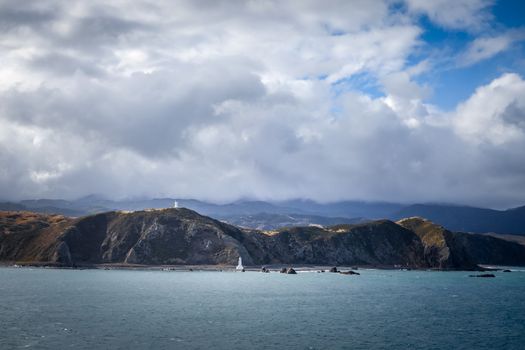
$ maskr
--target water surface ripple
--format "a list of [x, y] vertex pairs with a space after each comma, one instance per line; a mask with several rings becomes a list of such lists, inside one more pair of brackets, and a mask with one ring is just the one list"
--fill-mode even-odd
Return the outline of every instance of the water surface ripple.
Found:
[[327, 273], [301, 273], [297, 275], [224, 272], [181, 272], [110, 270], [69, 270], [0, 268], [0, 349], [36, 348], [41, 349], [341, 349], [525, 349], [525, 271], [508, 273], [497, 272], [494, 279], [468, 278], [469, 272], [445, 272], [360, 270], [362, 276], [349, 276]]

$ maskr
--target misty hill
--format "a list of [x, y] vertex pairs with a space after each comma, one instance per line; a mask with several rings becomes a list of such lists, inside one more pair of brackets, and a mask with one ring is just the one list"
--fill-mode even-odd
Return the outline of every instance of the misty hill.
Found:
[[[525, 207], [501, 210], [449, 205], [423, 204], [405, 205], [397, 203], [346, 201], [331, 203], [319, 203], [308, 200], [293, 200], [277, 202], [251, 201], [240, 201], [223, 204], [210, 203], [192, 199], [177, 199], [179, 206], [187, 208], [217, 219], [245, 227], [274, 229], [275, 228], [297, 225], [319, 224], [324, 226], [340, 223], [353, 223], [359, 221], [382, 219], [398, 220], [402, 218], [417, 216], [426, 218], [443, 226], [452, 231], [525, 235]], [[171, 198], [124, 200], [114, 201], [95, 196], [89, 196], [73, 201], [47, 199], [22, 201], [15, 203], [0, 203], [0, 210], [25, 210], [44, 213], [53, 213], [76, 217], [115, 210], [142, 210], [150, 208], [172, 208], [175, 199]]]
[[405, 205], [397, 203], [376, 202], [354, 201], [342, 201], [330, 203], [319, 203], [309, 200], [288, 200], [290, 201], [277, 202], [281, 207], [292, 208], [292, 212], [329, 217], [364, 218], [375, 219], [389, 218], [394, 213], [402, 209]]
[[330, 217], [302, 214], [280, 214], [258, 213], [260, 214], [231, 216], [224, 218], [229, 223], [240, 227], [264, 230], [275, 230], [280, 228], [298, 226], [310, 226], [314, 225], [321, 226], [331, 226], [339, 224], [353, 224], [366, 221], [366, 220], [359, 218]]
[[[346, 224], [329, 227], [301, 227], [285, 228], [270, 232], [239, 228], [199, 214], [189, 209], [167, 209], [129, 212], [113, 211], [79, 218], [24, 212], [0, 212], [0, 261], [42, 262], [69, 266], [89, 264], [112, 263], [137, 264], [235, 264], [239, 255], [247, 265], [279, 264], [362, 265], [387, 266], [403, 266], [417, 268], [471, 269], [478, 263], [505, 263], [506, 256], [512, 256], [512, 264], [525, 265], [525, 247], [517, 243], [504, 241], [493, 237], [470, 234], [456, 234], [433, 226], [425, 227], [422, 235], [419, 222], [397, 224], [388, 220], [383, 220], [351, 225]], [[489, 252], [495, 249], [499, 252], [496, 259], [490, 254], [480, 257], [482, 252]], [[437, 233], [427, 233], [437, 228]]]
[[514, 234], [525, 235], [525, 206], [506, 210], [496, 210], [462, 206], [438, 205], [428, 205], [418, 204], [405, 207], [397, 212], [392, 218], [397, 219], [406, 217], [417, 216], [426, 218], [443, 226], [450, 230], [455, 231], [482, 233], [490, 232], [506, 234]]
[[18, 205], [27, 210], [39, 211], [43, 208], [55, 208], [59, 210], [69, 210], [83, 213], [83, 215], [112, 210], [141, 210], [151, 208], [159, 209], [172, 207], [175, 200], [183, 207], [195, 210], [205, 215], [217, 217], [224, 217], [265, 213], [270, 214], [296, 214], [350, 218], [363, 217], [372, 219], [389, 217], [395, 212], [403, 208], [401, 204], [347, 201], [323, 204], [308, 200], [295, 200], [276, 202], [254, 201], [237, 201], [232, 203], [218, 204], [191, 199], [179, 199], [169, 198], [122, 200], [114, 201], [95, 196], [89, 196], [77, 200], [69, 201], [58, 199], [25, 200], [15, 203], [0, 203], [0, 209], [9, 210], [7, 206]]

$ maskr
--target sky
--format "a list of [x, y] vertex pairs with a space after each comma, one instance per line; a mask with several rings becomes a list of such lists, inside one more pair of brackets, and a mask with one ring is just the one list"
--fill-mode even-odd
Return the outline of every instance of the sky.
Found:
[[480, 0], [220, 1], [10, 1], [0, 0], [0, 199], [77, 198], [95, 193], [109, 198], [172, 197], [224, 202], [242, 199], [279, 200], [302, 198], [323, 202], [355, 200], [413, 203], [451, 203], [501, 208], [525, 205], [525, 2]]

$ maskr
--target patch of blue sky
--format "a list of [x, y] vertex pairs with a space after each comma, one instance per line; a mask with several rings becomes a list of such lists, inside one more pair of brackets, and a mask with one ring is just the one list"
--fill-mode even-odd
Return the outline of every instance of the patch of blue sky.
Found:
[[448, 29], [442, 27], [435, 24], [426, 17], [426, 16], [422, 16], [419, 22], [420, 26], [424, 29], [423, 33], [421, 34], [421, 38], [424, 42], [437, 47], [445, 46], [451, 48], [459, 48], [463, 46], [467, 42], [475, 38], [473, 35], [465, 31], [461, 31]]
[[334, 36], [341, 36], [347, 34], [346, 32], [340, 29], [336, 28], [332, 26], [328, 23], [323, 23], [322, 25], [324, 29], [329, 35]]
[[344, 109], [341, 103], [340, 97], [345, 93], [354, 91], [365, 94], [372, 98], [377, 98], [385, 96], [379, 83], [376, 77], [367, 72], [360, 72], [339, 80], [331, 84], [332, 99], [330, 109], [330, 113], [335, 119], [339, 118], [343, 115]]
[[459, 103], [469, 98], [479, 86], [486, 85], [503, 74], [510, 72], [519, 74], [523, 77], [525, 73], [525, 63], [522, 58], [525, 51], [525, 44], [519, 43], [513, 48], [505, 52], [498, 54], [492, 58], [481, 61], [469, 66], [461, 68], [437, 70], [431, 76], [433, 93], [428, 102], [436, 105], [444, 110], [451, 110]]
[[366, 94], [373, 98], [381, 97], [384, 96], [381, 86], [378, 81], [377, 78], [368, 72], [360, 72], [341, 79], [331, 84], [331, 91], [334, 97], [337, 97], [346, 92], [351, 91], [358, 91], [362, 93]]
[[[492, 8], [493, 15], [490, 29], [486, 32], [480, 33], [444, 28], [432, 22], [425, 16], [419, 17], [419, 24], [423, 29], [420, 39], [422, 43], [407, 57], [406, 68], [414, 66], [425, 59], [429, 61], [430, 69], [418, 75], [412, 77], [412, 80], [422, 85], [430, 85], [432, 93], [427, 97], [425, 102], [430, 103], [445, 111], [454, 109], [457, 105], [471, 96], [479, 86], [486, 85], [506, 72], [513, 72], [525, 77], [525, 42], [515, 42], [511, 48], [492, 57], [466, 66], [460, 64], [459, 59], [461, 55], [476, 38], [488, 35], [494, 35], [509, 28], [525, 28], [525, 0], [505, 0], [496, 2]], [[357, 91], [366, 94], [373, 98], [384, 97], [384, 92], [376, 77], [368, 72], [361, 72], [337, 81], [331, 85], [331, 91], [335, 100], [344, 92]], [[344, 32], [325, 26], [326, 30], [332, 35], [344, 35]], [[320, 75], [315, 77], [308, 77], [304, 79], [326, 80], [327, 75]], [[333, 114], [337, 116], [339, 108], [334, 103]], [[403, 7], [393, 7], [392, 11], [402, 11]]]
[[501, 0], [496, 2], [492, 9], [492, 12], [496, 20], [496, 21], [509, 28], [523, 27], [525, 24], [525, 1], [521, 0]]
[[487, 84], [504, 73], [509, 72], [517, 73], [523, 76], [525, 72], [525, 45], [522, 41], [514, 43], [512, 47], [489, 58], [469, 65], [461, 65], [458, 60], [472, 41], [479, 37], [490, 35], [494, 35], [499, 32], [503, 32], [509, 28], [525, 28], [525, 1], [520, 0], [514, 1], [497, 1], [493, 7], [493, 20], [490, 24], [491, 28], [482, 33], [470, 33], [466, 31], [447, 29], [434, 24], [427, 17], [421, 16], [419, 24], [424, 30], [420, 38], [423, 43], [407, 60], [407, 67], [413, 66], [424, 59], [429, 60], [431, 68], [422, 74], [413, 78], [414, 81], [431, 86], [433, 92], [426, 101], [437, 106], [443, 110], [452, 110], [461, 102], [469, 98], [479, 86]]

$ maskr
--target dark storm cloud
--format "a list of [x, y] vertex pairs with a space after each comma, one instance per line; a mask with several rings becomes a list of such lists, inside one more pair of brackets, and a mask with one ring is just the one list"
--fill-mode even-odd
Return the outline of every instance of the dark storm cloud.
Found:
[[32, 58], [28, 63], [32, 68], [60, 76], [71, 75], [80, 72], [87, 75], [94, 76], [101, 76], [105, 74], [105, 71], [101, 68], [97, 66], [97, 62], [94, 60], [83, 59], [75, 56], [56, 53], [49, 53]]
[[44, 6], [38, 6], [38, 1], [0, 1], [0, 30], [4, 31], [4, 32], [23, 27], [36, 28], [41, 28], [55, 20], [59, 17], [58, 8], [51, 4]]
[[[502, 113], [502, 119], [507, 123], [514, 125], [520, 129], [525, 130], [525, 109], [523, 105], [523, 102], [514, 101], [508, 105]], [[520, 107], [520, 102], [522, 104]]]
[[[98, 81], [82, 75], [70, 78], [69, 83], [64, 86], [51, 88], [44, 86], [31, 92], [11, 91], [2, 98], [4, 116], [14, 123], [43, 128], [51, 127], [56, 130], [116, 147], [125, 147], [149, 157], [162, 157], [177, 154], [177, 149], [184, 140], [185, 133], [189, 127], [195, 128], [220, 122], [220, 118], [214, 115], [214, 105], [223, 101], [232, 99], [250, 101], [264, 95], [264, 87], [256, 77], [246, 71], [232, 70], [224, 65], [208, 65], [201, 67], [183, 64], [175, 70], [158, 72], [150, 74], [136, 73], [128, 77], [115, 78], [102, 84]], [[60, 67], [67, 70], [72, 67]]]
[[128, 36], [145, 31], [149, 31], [155, 29], [151, 25], [130, 20], [123, 19], [110, 15], [96, 15], [77, 20], [73, 24], [71, 29], [66, 35], [56, 36], [54, 38], [55, 44], [65, 47], [74, 48], [80, 51], [87, 51], [91, 54], [96, 54], [102, 49], [108, 46], [117, 44], [121, 41], [125, 41]]

